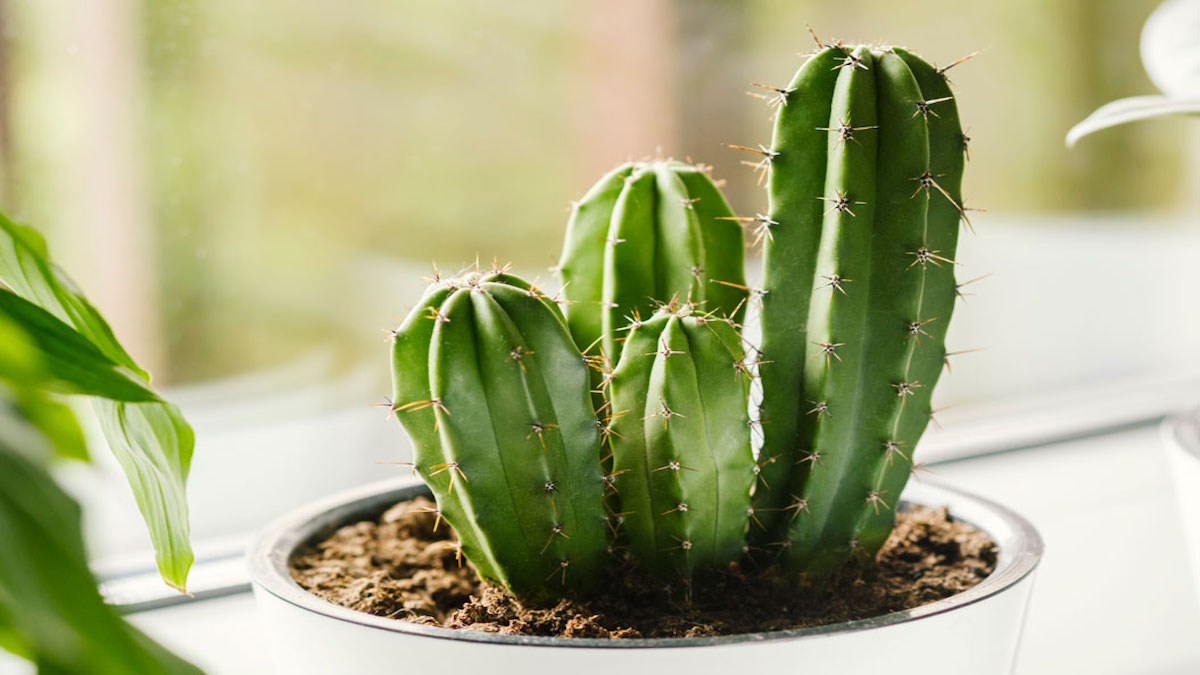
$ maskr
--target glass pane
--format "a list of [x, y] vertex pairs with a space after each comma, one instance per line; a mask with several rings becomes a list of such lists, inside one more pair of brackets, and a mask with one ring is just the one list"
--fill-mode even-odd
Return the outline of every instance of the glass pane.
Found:
[[[810, 2], [690, 0], [487, 1], [321, 0], [3, 0], [0, 160], [4, 209], [46, 230], [59, 257], [107, 314], [130, 349], [189, 409], [201, 433], [193, 485], [198, 535], [237, 531], [314, 494], [403, 471], [377, 462], [404, 458], [404, 436], [366, 405], [388, 392], [384, 333], [406, 313], [436, 261], [444, 271], [493, 258], [549, 286], [568, 207], [602, 171], [625, 159], [661, 154], [712, 164], [739, 213], [763, 209], [766, 196], [740, 154], [720, 144], [767, 142], [770, 110], [751, 82], [783, 86], [812, 44], [806, 24], [824, 37], [908, 43], [940, 65], [984, 48], [984, 53], [950, 71], [972, 141], [965, 190], [978, 235], [963, 237], [961, 278], [995, 275], [973, 285], [951, 333], [951, 349], [987, 348], [957, 360], [940, 396], [947, 403], [984, 402], [1149, 373], [1200, 370], [1200, 322], [1177, 289], [1197, 287], [1200, 132], [1185, 119], [1138, 124], [1098, 134], [1068, 152], [1062, 138], [1070, 126], [1107, 99], [1154, 91], [1137, 61], [1137, 32], [1156, 0], [963, 3], [950, 0]], [[233, 514], [228, 496], [278, 494]]]

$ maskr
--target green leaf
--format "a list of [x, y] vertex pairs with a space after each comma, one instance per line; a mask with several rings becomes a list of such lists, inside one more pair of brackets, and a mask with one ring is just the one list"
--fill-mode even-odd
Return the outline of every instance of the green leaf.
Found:
[[0, 314], [23, 328], [27, 338], [40, 353], [41, 365], [53, 379], [65, 386], [67, 393], [83, 394], [130, 402], [162, 401], [147, 384], [127, 368], [112, 361], [81, 334], [45, 310], [9, 291], [0, 290]]
[[[177, 407], [166, 403], [125, 403], [96, 399], [95, 407], [109, 445], [123, 468], [147, 526], [156, 554], [160, 573], [167, 584], [184, 592], [193, 556], [189, 540], [189, 526], [185, 486], [194, 445], [193, 433]], [[18, 295], [55, 316], [89, 340], [100, 353], [149, 383], [149, 375], [136, 364], [116, 339], [107, 323], [67, 276], [50, 261], [44, 239], [32, 228], [16, 224], [0, 213], [0, 279]]]
[[53, 450], [59, 457], [84, 461], [89, 459], [85, 438], [79, 426], [74, 412], [66, 405], [47, 397], [43, 392], [33, 390], [13, 391], [14, 405], [17, 412], [26, 419], [31, 426], [49, 439]]
[[86, 563], [78, 505], [55, 484], [44, 468], [30, 458], [30, 450], [19, 447], [21, 435], [13, 436], [9, 416], [0, 416], [0, 542], [0, 645], [32, 660], [40, 672], [77, 674], [200, 673], [198, 669], [164, 649], [124, 621], [102, 599]]
[[0, 343], [5, 346], [0, 352], [0, 391], [7, 390], [10, 406], [23, 417], [24, 423], [39, 431], [50, 440], [54, 450], [61, 456], [81, 460], [88, 460], [85, 440], [73, 412], [65, 405], [53, 399], [44, 390], [52, 383], [49, 374], [45, 372], [40, 352], [33, 346], [29, 333], [0, 313]]
[[65, 273], [50, 261], [45, 241], [35, 230], [27, 226], [16, 224], [0, 212], [0, 279], [17, 294], [41, 307], [80, 332], [113, 361], [133, 371], [149, 383], [149, 374], [138, 366], [116, 339], [111, 329], [100, 313], [90, 304]]
[[189, 541], [189, 527], [185, 483], [194, 443], [193, 431], [183, 418], [177, 407], [168, 403], [128, 403], [95, 398], [93, 405], [111, 449], [126, 475], [155, 546], [157, 564], [164, 582], [185, 593], [187, 574], [193, 562], [193, 555]]

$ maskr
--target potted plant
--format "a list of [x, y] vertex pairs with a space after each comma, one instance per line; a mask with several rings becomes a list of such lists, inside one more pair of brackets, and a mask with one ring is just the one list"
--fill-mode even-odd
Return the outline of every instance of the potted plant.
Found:
[[[1143, 27], [1140, 48], [1142, 61], [1148, 75], [1164, 95], [1130, 97], [1103, 105], [1067, 133], [1068, 146], [1096, 131], [1132, 121], [1175, 115], [1200, 116], [1200, 0], [1167, 0], [1152, 13]], [[1200, 594], [1200, 408], [1173, 417], [1163, 422], [1163, 436], [1187, 546], [1190, 552], [1197, 593]]]
[[[412, 437], [418, 485], [378, 485], [302, 510], [269, 526], [250, 553], [253, 583], [283, 672], [344, 672], [388, 667], [402, 657], [406, 669], [446, 667], [523, 672], [560, 666], [576, 672], [644, 672], [656, 667], [724, 673], [748, 663], [815, 672], [1010, 672], [1042, 541], [1026, 521], [999, 505], [949, 489], [908, 484], [914, 447], [929, 421], [931, 393], [947, 358], [945, 333], [957, 294], [953, 257], [963, 211], [960, 190], [966, 143], [945, 74], [904, 49], [821, 44], [786, 87], [775, 89], [776, 119], [772, 145], [754, 150], [768, 183], [769, 210], [751, 218], [735, 217], [704, 170], [671, 160], [629, 163], [608, 174], [574, 207], [560, 265], [567, 286], [553, 298], [502, 268], [434, 279], [421, 302], [394, 332], [392, 411]], [[889, 596], [872, 570], [900, 515], [903, 524], [924, 507], [943, 507], [960, 528], [931, 551], [905, 554], [917, 561], [954, 559], [987, 577], [938, 600], [809, 627], [774, 630], [788, 613], [839, 602], [860, 591]], [[348, 580], [360, 601], [400, 592], [393, 619], [340, 606], [304, 589], [328, 590], [339, 565], [362, 576]], [[467, 602], [475, 631], [432, 625], [430, 604], [463, 591], [481, 596]], [[745, 283], [740, 221], [751, 223], [765, 252], [762, 288]], [[737, 614], [723, 635], [704, 636], [704, 607]], [[602, 613], [618, 606], [640, 617], [637, 631], [606, 628]], [[419, 572], [391, 564], [402, 549], [433, 561]], [[962, 543], [981, 534], [991, 539], [974, 562], [961, 560]], [[406, 599], [415, 586], [436, 587], [427, 598]], [[747, 309], [761, 327], [761, 337], [743, 326]], [[409, 538], [367, 542], [384, 530]], [[458, 536], [438, 541], [443, 522]]]
[[80, 507], [53, 479], [50, 466], [61, 460], [87, 461], [90, 455], [77, 416], [79, 409], [64, 401], [64, 395], [89, 398], [108, 444], [124, 469], [155, 546], [160, 573], [166, 583], [183, 593], [192, 559], [184, 488], [192, 452], [192, 430], [177, 408], [150, 387], [149, 376], [120, 345], [106, 321], [48, 255], [46, 243], [36, 231], [0, 215], [0, 554], [0, 647], [32, 662], [41, 673], [200, 673], [196, 667], [173, 654], [124, 621], [102, 598], [86, 560]]

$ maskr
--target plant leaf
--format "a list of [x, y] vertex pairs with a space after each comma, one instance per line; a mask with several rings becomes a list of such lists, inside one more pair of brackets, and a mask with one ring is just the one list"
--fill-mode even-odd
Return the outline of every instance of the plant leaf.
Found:
[[116, 339], [111, 329], [100, 313], [90, 304], [65, 273], [50, 261], [45, 241], [32, 227], [16, 224], [0, 212], [0, 279], [17, 294], [46, 310], [87, 337], [98, 349], [113, 361], [133, 371], [149, 383], [149, 374], [138, 366]]
[[1121, 99], [1103, 105], [1068, 131], [1066, 138], [1067, 147], [1072, 147], [1081, 138], [1101, 130], [1129, 122], [1165, 116], [1182, 115], [1200, 115], [1200, 99], [1182, 99], [1163, 96], [1141, 96]]
[[194, 441], [193, 431], [183, 418], [177, 407], [169, 403], [129, 403], [96, 398], [93, 405], [111, 449], [126, 475], [155, 545], [156, 561], [164, 582], [185, 593], [187, 574], [193, 562], [193, 555], [189, 541], [189, 527], [185, 485]]
[[81, 533], [80, 509], [76, 503], [53, 482], [45, 468], [29, 458], [30, 452], [14, 446], [10, 415], [0, 415], [0, 542], [0, 645], [32, 660], [43, 673], [136, 673], [193, 674], [201, 671], [172, 654], [123, 621], [102, 599], [87, 565]]
[[50, 440], [53, 450], [63, 457], [81, 460], [88, 460], [85, 440], [73, 412], [65, 405], [51, 398], [44, 390], [52, 382], [46, 372], [39, 353], [32, 345], [28, 334], [4, 315], [0, 313], [0, 343], [5, 346], [0, 352], [0, 393], [7, 391], [13, 407], [27, 423]]
[[[147, 526], [155, 551], [160, 573], [167, 584], [184, 592], [193, 556], [189, 540], [189, 527], [185, 485], [194, 446], [194, 435], [177, 407], [166, 403], [123, 403], [96, 399], [95, 407], [109, 445], [123, 468]], [[0, 213], [0, 279], [19, 296], [49, 312], [84, 336], [106, 357], [149, 383], [149, 375], [136, 364], [116, 339], [107, 323], [64, 273], [50, 261], [44, 239], [30, 227], [15, 224]]]
[[98, 396], [115, 400], [138, 402], [161, 401], [155, 392], [133, 372], [111, 360], [81, 334], [45, 310], [9, 291], [0, 290], [0, 314], [23, 328], [27, 338], [40, 353], [41, 364], [49, 376], [64, 386], [68, 393]]
[[39, 391], [28, 390], [22, 391], [14, 391], [15, 408], [28, 422], [31, 426], [50, 440], [53, 452], [64, 458], [85, 461], [89, 460], [85, 438], [74, 414], [68, 406], [49, 398]]

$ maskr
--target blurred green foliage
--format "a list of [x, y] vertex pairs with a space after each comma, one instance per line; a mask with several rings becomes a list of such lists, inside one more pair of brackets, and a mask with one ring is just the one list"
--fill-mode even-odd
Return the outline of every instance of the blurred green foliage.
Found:
[[[482, 254], [532, 270], [552, 265], [571, 197], [577, 199], [603, 168], [660, 151], [714, 165], [740, 212], [761, 209], [764, 196], [739, 155], [721, 142], [753, 144], [769, 138], [768, 107], [743, 93], [753, 81], [781, 84], [812, 45], [808, 25], [824, 38], [920, 45], [925, 56], [942, 65], [982, 48], [985, 53], [951, 71], [972, 145], [966, 203], [995, 212], [1159, 209], [1179, 203], [1186, 193], [1178, 126], [1170, 123], [1122, 128], [1068, 154], [1062, 143], [1063, 131], [1104, 100], [1153, 91], [1137, 60], [1137, 31], [1157, 0], [1022, 0], [968, 4], [952, 0], [748, 0], [530, 0], [526, 2], [377, 0], [343, 3], [303, 0], [106, 0], [133, 6], [138, 124], [129, 156], [145, 177], [143, 191], [159, 259], [161, 329], [172, 380], [193, 380], [279, 362], [335, 335], [344, 340], [347, 309], [376, 291], [349, 275], [368, 256], [381, 256], [453, 267]], [[6, 0], [10, 62], [6, 99], [15, 109], [6, 166], [8, 204], [23, 217], [46, 223], [68, 247], [73, 229], [89, 225], [62, 218], [60, 174], [72, 151], [55, 143], [67, 105], [57, 91], [61, 73], [51, 67], [68, 3]]]

